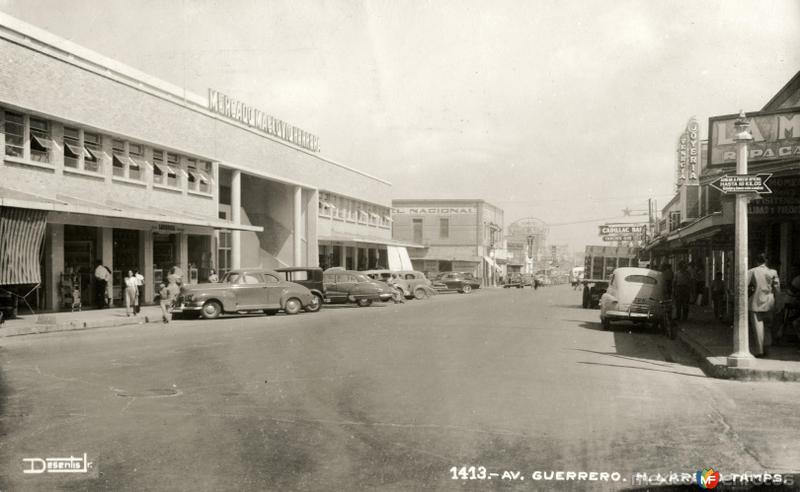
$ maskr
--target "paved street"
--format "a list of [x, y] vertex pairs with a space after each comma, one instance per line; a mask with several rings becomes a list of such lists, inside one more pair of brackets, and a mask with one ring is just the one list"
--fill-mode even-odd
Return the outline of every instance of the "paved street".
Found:
[[[706, 378], [680, 346], [662, 337], [618, 326], [611, 332], [601, 331], [596, 311], [579, 309], [580, 294], [564, 285], [537, 290], [481, 290], [468, 295], [450, 294], [399, 305], [377, 305], [369, 308], [327, 307], [317, 314], [244, 317], [5, 338], [0, 349], [2, 384], [2, 490], [63, 488], [69, 490], [347, 490], [484, 489], [503, 488], [502, 479], [464, 481], [451, 479], [451, 466], [485, 466], [489, 472], [520, 471], [515, 490], [547, 490], [557, 484], [531, 480], [534, 470], [619, 472], [626, 483], [561, 483], [576, 488], [629, 488], [633, 472], [694, 472], [705, 467], [723, 467], [722, 473], [796, 470], [800, 459], [800, 385], [789, 383], [747, 383]], [[85, 452], [95, 463], [97, 475], [23, 475], [23, 458], [80, 455]]]

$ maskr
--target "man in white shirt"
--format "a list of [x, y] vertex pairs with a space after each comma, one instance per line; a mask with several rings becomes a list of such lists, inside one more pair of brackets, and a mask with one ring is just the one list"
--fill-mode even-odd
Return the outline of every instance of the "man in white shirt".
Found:
[[134, 314], [138, 314], [141, 309], [141, 305], [144, 299], [144, 278], [142, 274], [137, 270], [135, 270], [134, 273], [135, 282], [137, 287], [138, 295], [137, 293], [136, 303], [134, 307]]

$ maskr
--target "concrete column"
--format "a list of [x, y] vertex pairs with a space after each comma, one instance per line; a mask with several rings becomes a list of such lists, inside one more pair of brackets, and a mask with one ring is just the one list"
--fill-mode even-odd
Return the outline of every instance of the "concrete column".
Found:
[[111, 137], [104, 135], [99, 135], [101, 152], [99, 163], [101, 174], [103, 174], [107, 183], [111, 183], [113, 178], [113, 162], [112, 158], [113, 152], [113, 140]]
[[302, 208], [302, 188], [299, 186], [294, 186], [293, 191], [293, 229], [292, 233], [293, 241], [293, 262], [295, 266], [302, 266], [303, 262], [303, 258], [302, 237], [303, 233]]
[[145, 277], [144, 294], [144, 298], [143, 303], [149, 303], [153, 300], [155, 293], [153, 274], [154, 265], [153, 262], [153, 233], [149, 230], [139, 232], [139, 240], [140, 262], [141, 268], [140, 273]]
[[60, 290], [60, 276], [64, 271], [64, 226], [61, 224], [47, 224], [46, 229], [46, 251], [45, 272], [42, 273], [47, 289], [45, 293], [45, 305], [47, 310], [56, 310], [60, 308], [61, 301]]
[[346, 268], [346, 248], [345, 244], [342, 244], [338, 247], [340, 247], [340, 266], [344, 268]]
[[356, 243], [353, 248], [354, 252], [353, 259], [353, 269], [357, 271], [359, 268], [359, 248], [357, 243]]
[[188, 234], [184, 232], [178, 233], [178, 249], [179, 253], [178, 264], [184, 273], [184, 284], [190, 284], [190, 277], [188, 257]]
[[[233, 224], [237, 225], [241, 224], [241, 170], [232, 170], [231, 187], [231, 217]], [[233, 230], [231, 236], [231, 268], [236, 269], [241, 268], [241, 232], [238, 230]]]
[[318, 216], [319, 190], [313, 190], [308, 193], [306, 209], [306, 237], [307, 265], [312, 266], [319, 266], [319, 257], [320, 251], [317, 232], [318, 222]]
[[[153, 150], [151, 147], [145, 146], [143, 155], [144, 159], [147, 164], [141, 168], [143, 182], [144, 181], [146, 184], [148, 191], [152, 191], [153, 187], [153, 176], [154, 172], [153, 155]], [[146, 299], [151, 299], [146, 295], [145, 293]]]

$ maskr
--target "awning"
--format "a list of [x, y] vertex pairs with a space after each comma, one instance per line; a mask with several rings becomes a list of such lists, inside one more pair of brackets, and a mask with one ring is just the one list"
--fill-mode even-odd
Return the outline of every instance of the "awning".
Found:
[[258, 232], [263, 232], [263, 227], [240, 224], [236, 225], [227, 221], [192, 215], [188, 213], [171, 210], [166, 213], [160, 209], [145, 207], [138, 207], [127, 204], [93, 202], [87, 199], [63, 195], [48, 197], [6, 188], [0, 186], [0, 207], [12, 207], [50, 212], [59, 212], [126, 219], [171, 224], [206, 227], [223, 230], [236, 230]]
[[394, 271], [412, 270], [414, 269], [407, 251], [405, 247], [393, 246], [387, 246], [387, 253], [388, 269]]
[[484, 261], [488, 264], [489, 267], [494, 269], [496, 271], [501, 273], [502, 269], [492, 258], [487, 256], [483, 256]]
[[389, 239], [373, 238], [357, 236], [319, 236], [318, 241], [320, 244], [326, 242], [355, 243], [405, 247], [406, 248], [426, 248], [427, 246], [420, 244], [403, 242]]
[[37, 210], [4, 206], [0, 206], [0, 285], [37, 284], [41, 282], [41, 277], [39, 256], [45, 232], [47, 211]]
[[77, 158], [82, 154], [82, 149], [80, 145], [68, 143], [64, 143], [65, 150], [68, 150], [72, 155], [68, 157]]

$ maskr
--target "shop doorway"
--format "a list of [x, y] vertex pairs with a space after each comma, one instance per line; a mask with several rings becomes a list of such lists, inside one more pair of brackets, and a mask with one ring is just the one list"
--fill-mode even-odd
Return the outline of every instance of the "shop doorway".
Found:
[[153, 233], [153, 279], [155, 290], [157, 293], [159, 284], [166, 281], [167, 275], [170, 269], [178, 264], [178, 256], [179, 246], [177, 234], [167, 234]]
[[204, 235], [187, 235], [188, 257], [188, 282], [191, 283], [207, 282], [210, 269], [212, 268], [211, 253], [211, 237]]
[[97, 243], [98, 239], [99, 229], [94, 227], [71, 225], [64, 225], [64, 274], [67, 278], [74, 279], [80, 290], [83, 306], [103, 307], [104, 303], [102, 293], [96, 292], [95, 287], [94, 269], [99, 258]]
[[113, 272], [113, 297], [116, 302], [123, 302], [124, 288], [124, 278], [128, 271], [139, 271], [144, 274], [141, 270], [140, 262], [139, 231], [135, 230], [121, 229], [113, 229], [113, 261], [114, 265]]

